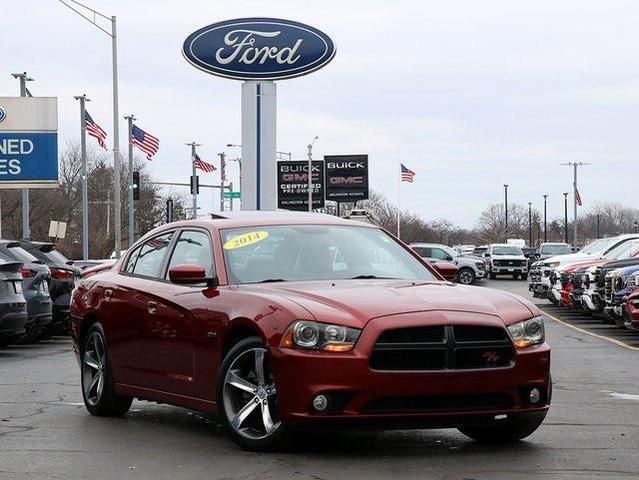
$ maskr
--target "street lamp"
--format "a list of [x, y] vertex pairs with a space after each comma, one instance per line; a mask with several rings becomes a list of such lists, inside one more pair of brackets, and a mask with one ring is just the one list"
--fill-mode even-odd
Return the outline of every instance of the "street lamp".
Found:
[[312, 198], [313, 191], [312, 184], [312, 149], [315, 143], [319, 138], [318, 136], [315, 136], [312, 141], [308, 146], [308, 187], [308, 211], [311, 212], [313, 211]]
[[532, 247], [532, 202], [528, 202], [529, 208], [529, 246]]
[[[113, 142], [114, 172], [114, 229], [115, 257], [119, 259], [121, 252], [121, 210], [120, 173], [119, 142], [118, 81], [117, 58], [117, 35], [116, 16], [109, 17], [93, 9], [82, 4], [75, 0], [59, 0], [60, 2], [92, 24], [97, 28], [111, 37], [112, 43], [112, 70], [113, 108], [114, 138]], [[96, 15], [111, 23], [111, 32], [97, 24], [96, 19]], [[91, 18], [70, 5], [67, 1], [87, 10], [93, 14]]]
[[507, 242], [508, 236], [508, 189], [509, 185], [508, 184], [504, 184], [504, 194], [505, 214], [505, 238]]
[[548, 195], [544, 194], [543, 196], [544, 200], [544, 242], [547, 242], [547, 199]]
[[565, 243], [568, 243], [568, 197], [569, 193], [567, 192], [563, 192], [564, 198], [564, 230], [564, 239]]

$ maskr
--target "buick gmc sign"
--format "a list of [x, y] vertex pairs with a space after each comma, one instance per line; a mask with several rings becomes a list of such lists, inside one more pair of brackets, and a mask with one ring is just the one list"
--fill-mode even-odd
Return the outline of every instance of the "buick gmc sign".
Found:
[[293, 21], [269, 18], [246, 18], [224, 21], [206, 26], [189, 35], [183, 45], [183, 56], [194, 66], [208, 73], [227, 78], [241, 80], [276, 80], [296, 77], [310, 73], [324, 66], [332, 60], [335, 54], [335, 46], [328, 36], [316, 28]]
[[368, 155], [333, 155], [324, 157], [326, 179], [325, 183], [326, 199], [338, 202], [353, 202], [368, 199], [369, 195], [368, 176]]

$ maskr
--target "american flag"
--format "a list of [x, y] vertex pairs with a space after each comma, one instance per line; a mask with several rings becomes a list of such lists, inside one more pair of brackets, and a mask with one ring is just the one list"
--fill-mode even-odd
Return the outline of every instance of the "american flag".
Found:
[[106, 150], [107, 148], [105, 141], [108, 134], [96, 123], [94, 121], [88, 112], [85, 109], [85, 126], [86, 132], [97, 140], [99, 145]]
[[159, 148], [159, 139], [149, 134], [133, 124], [132, 127], [132, 144], [147, 154], [147, 159], [151, 160], [152, 156], [156, 154]]
[[575, 189], [575, 199], [578, 206], [582, 206], [582, 199], [578, 190], [579, 189]]
[[193, 158], [194, 165], [196, 169], [200, 169], [208, 173], [212, 172], [212, 171], [216, 170], [216, 167], [212, 164], [205, 162], [201, 160], [197, 153], [196, 153]]
[[415, 172], [414, 172], [406, 167], [405, 165], [401, 164], [401, 181], [403, 182], [407, 182], [412, 183], [415, 175]]

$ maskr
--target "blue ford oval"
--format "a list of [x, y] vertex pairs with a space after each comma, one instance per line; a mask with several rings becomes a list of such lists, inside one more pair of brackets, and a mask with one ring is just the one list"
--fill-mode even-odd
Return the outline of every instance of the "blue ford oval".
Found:
[[188, 36], [183, 46], [183, 55], [194, 66], [210, 74], [238, 80], [273, 80], [291, 78], [310, 73], [322, 67], [331, 61], [335, 54], [335, 46], [331, 39], [320, 30], [304, 24], [287, 20], [268, 18], [246, 18], [223, 21], [201, 28]]

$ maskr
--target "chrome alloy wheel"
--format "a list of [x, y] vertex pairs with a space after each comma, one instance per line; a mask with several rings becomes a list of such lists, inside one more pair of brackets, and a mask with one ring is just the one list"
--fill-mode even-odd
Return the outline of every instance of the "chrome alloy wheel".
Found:
[[467, 269], [461, 269], [463, 270], [459, 272], [459, 283], [466, 285], [468, 285], [472, 284], [474, 277], [473, 273], [471, 271]]
[[231, 427], [240, 435], [251, 440], [257, 440], [266, 438], [276, 431], [280, 425], [277, 403], [276, 388], [273, 376], [268, 364], [268, 356], [265, 348], [254, 348], [244, 352], [235, 359], [228, 370], [224, 380], [223, 391], [224, 409]]
[[100, 334], [96, 331], [91, 333], [86, 343], [82, 364], [82, 380], [84, 396], [88, 404], [95, 407], [101, 399], [105, 381], [106, 358], [104, 342]]

